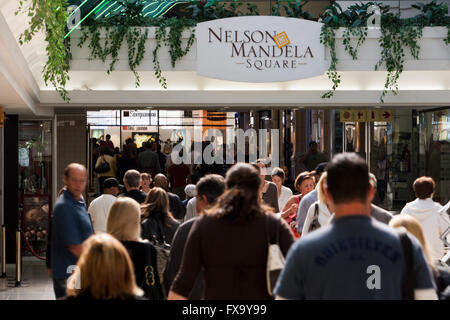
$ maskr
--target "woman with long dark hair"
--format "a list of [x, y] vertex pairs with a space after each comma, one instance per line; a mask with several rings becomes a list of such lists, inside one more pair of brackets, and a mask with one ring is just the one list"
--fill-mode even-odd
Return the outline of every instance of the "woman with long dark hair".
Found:
[[142, 205], [143, 214], [142, 217], [143, 221], [141, 226], [142, 230], [142, 239], [148, 239], [150, 242], [163, 244], [164, 243], [171, 244], [173, 236], [179, 225], [172, 215], [169, 210], [169, 201], [167, 192], [164, 189], [156, 187], [150, 190], [145, 201]]
[[193, 285], [200, 270], [204, 268], [205, 279], [204, 299], [272, 299], [267, 289], [266, 278], [266, 270], [268, 242], [275, 243], [277, 237], [282, 253], [286, 254], [294, 239], [287, 223], [273, 214], [273, 210], [262, 203], [261, 194], [262, 183], [258, 170], [250, 164], [240, 163], [230, 168], [226, 176], [226, 192], [219, 198], [218, 203], [197, 220], [193, 226], [187, 240], [180, 270], [173, 283], [168, 299], [186, 299]]

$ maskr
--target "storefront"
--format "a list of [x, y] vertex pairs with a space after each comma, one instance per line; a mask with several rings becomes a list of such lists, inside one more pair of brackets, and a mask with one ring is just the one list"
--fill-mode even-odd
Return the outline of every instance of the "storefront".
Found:
[[419, 108], [407, 110], [400, 108], [394, 108], [387, 110], [378, 109], [387, 114], [387, 121], [370, 121], [366, 118], [362, 121], [346, 121], [341, 117], [345, 113], [373, 112], [373, 109], [336, 110], [334, 138], [335, 143], [333, 153], [346, 152], [356, 152], [366, 159], [371, 172], [377, 177], [378, 183], [377, 195], [374, 202], [391, 211], [399, 211], [408, 202], [415, 198], [412, 188], [413, 181], [418, 177], [424, 175], [432, 177], [436, 183], [435, 201], [445, 204], [450, 200], [450, 192], [448, 187], [450, 163], [449, 158], [449, 151], [450, 137], [449, 132], [450, 120], [448, 108], [440, 108], [429, 110]]
[[89, 186], [89, 191], [94, 191], [94, 187], [95, 183], [93, 171], [95, 164], [93, 160], [94, 149], [95, 143], [102, 141], [109, 135], [117, 153], [123, 149], [127, 139], [132, 139], [136, 144], [138, 148], [142, 148], [144, 142], [160, 142], [161, 149], [168, 157], [174, 144], [180, 142], [185, 148], [191, 148], [195, 133], [194, 130], [201, 130], [203, 140], [206, 140], [207, 129], [219, 129], [223, 136], [218, 137], [217, 145], [222, 146], [226, 141], [227, 130], [236, 128], [236, 114], [232, 112], [211, 111], [203, 110], [164, 110], [152, 108], [127, 110], [113, 110], [87, 111], [86, 115], [89, 146], [88, 167], [90, 173]]

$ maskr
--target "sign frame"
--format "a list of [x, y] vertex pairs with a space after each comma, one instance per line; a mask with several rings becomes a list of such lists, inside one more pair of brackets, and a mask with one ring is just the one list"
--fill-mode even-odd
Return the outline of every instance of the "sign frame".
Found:
[[[208, 21], [197, 24], [196, 30], [197, 50], [197, 73], [202, 76], [218, 79], [231, 81], [261, 83], [266, 82], [280, 82], [304, 79], [322, 75], [326, 72], [325, 53], [325, 47], [320, 42], [322, 23], [303, 19], [274, 16], [242, 16]], [[283, 45], [274, 39], [284, 39]]]

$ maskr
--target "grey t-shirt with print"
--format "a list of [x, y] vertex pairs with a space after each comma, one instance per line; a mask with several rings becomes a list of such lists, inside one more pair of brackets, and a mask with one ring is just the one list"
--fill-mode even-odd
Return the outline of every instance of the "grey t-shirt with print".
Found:
[[[393, 229], [367, 216], [358, 215], [335, 219], [330, 225], [321, 228], [307, 235], [292, 246], [287, 256], [286, 264], [278, 280], [275, 290], [276, 295], [288, 299], [350, 299], [354, 300], [377, 299], [402, 299], [402, 288], [405, 267], [401, 244], [397, 232]], [[415, 289], [425, 289], [434, 288], [434, 282], [420, 245], [416, 238], [410, 236], [413, 247]]]

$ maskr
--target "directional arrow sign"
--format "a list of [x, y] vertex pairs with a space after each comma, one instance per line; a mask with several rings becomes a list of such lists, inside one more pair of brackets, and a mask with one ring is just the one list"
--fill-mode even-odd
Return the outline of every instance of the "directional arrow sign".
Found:
[[391, 122], [393, 119], [393, 111], [389, 110], [377, 110], [377, 121], [386, 122]]

